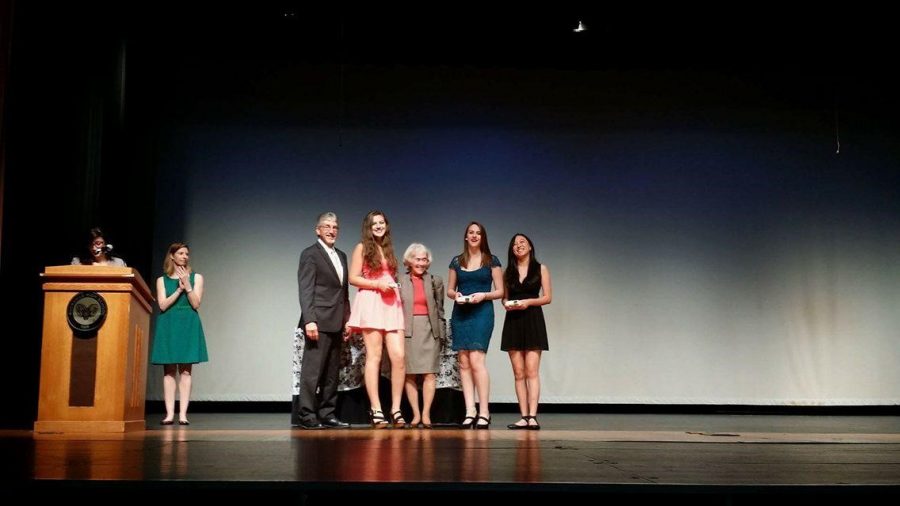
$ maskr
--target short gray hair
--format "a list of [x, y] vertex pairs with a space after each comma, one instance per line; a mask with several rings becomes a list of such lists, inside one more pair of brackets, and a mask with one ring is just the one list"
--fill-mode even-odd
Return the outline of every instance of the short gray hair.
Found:
[[330, 212], [325, 212], [319, 215], [316, 226], [317, 227], [327, 220], [333, 220], [338, 223], [338, 217], [334, 212], [328, 211]]
[[407, 267], [411, 267], [412, 261], [416, 254], [423, 252], [426, 254], [428, 261], [429, 267], [433, 260], [432, 252], [424, 245], [420, 243], [413, 243], [408, 246], [403, 256], [403, 262]]

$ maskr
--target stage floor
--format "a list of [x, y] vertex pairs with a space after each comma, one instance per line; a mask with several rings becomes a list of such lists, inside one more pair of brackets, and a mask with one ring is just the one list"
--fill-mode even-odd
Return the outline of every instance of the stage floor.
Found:
[[491, 430], [464, 430], [453, 428], [372, 430], [367, 427], [311, 431], [289, 427], [289, 414], [196, 414], [191, 415], [191, 426], [158, 426], [159, 416], [149, 419], [147, 431], [115, 435], [34, 434], [28, 431], [0, 431], [0, 446], [5, 466], [4, 482], [37, 490], [70, 491], [75, 483], [79, 490], [128, 484], [138, 490], [201, 488], [208, 490], [261, 489], [316, 494], [386, 491], [431, 494], [449, 492], [530, 493], [621, 494], [689, 493], [708, 498], [760, 493], [815, 494], [879, 493], [895, 495], [900, 484], [900, 417], [873, 416], [570, 414], [541, 414], [542, 431], [513, 431], [505, 428], [519, 417], [511, 414], [495, 414]]

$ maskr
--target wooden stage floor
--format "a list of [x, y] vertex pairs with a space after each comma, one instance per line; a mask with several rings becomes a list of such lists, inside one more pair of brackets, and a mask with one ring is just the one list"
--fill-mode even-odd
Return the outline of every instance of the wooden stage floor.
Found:
[[288, 414], [196, 414], [188, 427], [158, 425], [158, 416], [148, 421], [147, 431], [124, 434], [35, 434], [29, 431], [0, 430], [0, 452], [3, 456], [3, 483], [36, 494], [141, 494], [150, 498], [174, 493], [256, 498], [295, 496], [307, 504], [331, 504], [336, 492], [365, 503], [368, 496], [402, 503], [455, 501], [467, 503], [540, 504], [567, 495], [576, 502], [603, 496], [630, 504], [634, 499], [699, 504], [774, 503], [819, 503], [826, 499], [858, 503], [883, 497], [900, 498], [900, 417], [879, 416], [555, 414], [540, 415], [542, 431], [512, 431], [504, 427], [518, 418], [511, 414], [495, 414], [491, 430], [463, 430], [454, 428], [373, 430], [368, 428], [309, 431], [290, 427]]

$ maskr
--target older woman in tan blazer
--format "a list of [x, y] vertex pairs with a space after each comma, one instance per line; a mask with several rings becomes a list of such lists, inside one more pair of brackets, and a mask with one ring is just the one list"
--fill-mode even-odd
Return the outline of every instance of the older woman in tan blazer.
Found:
[[[405, 390], [414, 416], [410, 422], [411, 427], [431, 428], [430, 408], [435, 395], [436, 385], [436, 374], [440, 369], [440, 356], [442, 341], [445, 333], [443, 304], [445, 291], [442, 279], [427, 272], [432, 260], [432, 253], [426, 246], [414, 242], [405, 251], [403, 260], [408, 272], [400, 277], [400, 293], [403, 305], [405, 326], [406, 368]], [[418, 388], [418, 379], [422, 376], [422, 410], [419, 409]]]

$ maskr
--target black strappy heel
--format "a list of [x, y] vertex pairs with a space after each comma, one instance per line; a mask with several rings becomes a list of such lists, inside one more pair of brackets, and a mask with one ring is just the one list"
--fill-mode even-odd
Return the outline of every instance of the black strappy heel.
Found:
[[391, 413], [391, 417], [394, 428], [404, 428], [408, 427], [408, 425], [403, 417], [402, 413], [399, 410]]
[[389, 424], [388, 420], [385, 418], [384, 413], [380, 410], [374, 410], [374, 409], [369, 412], [370, 421], [373, 427], [377, 429], [387, 427]]
[[476, 420], [476, 416], [472, 415], [466, 415], [461, 424], [460, 423], [461, 428], [465, 429], [469, 429], [473, 427]]

